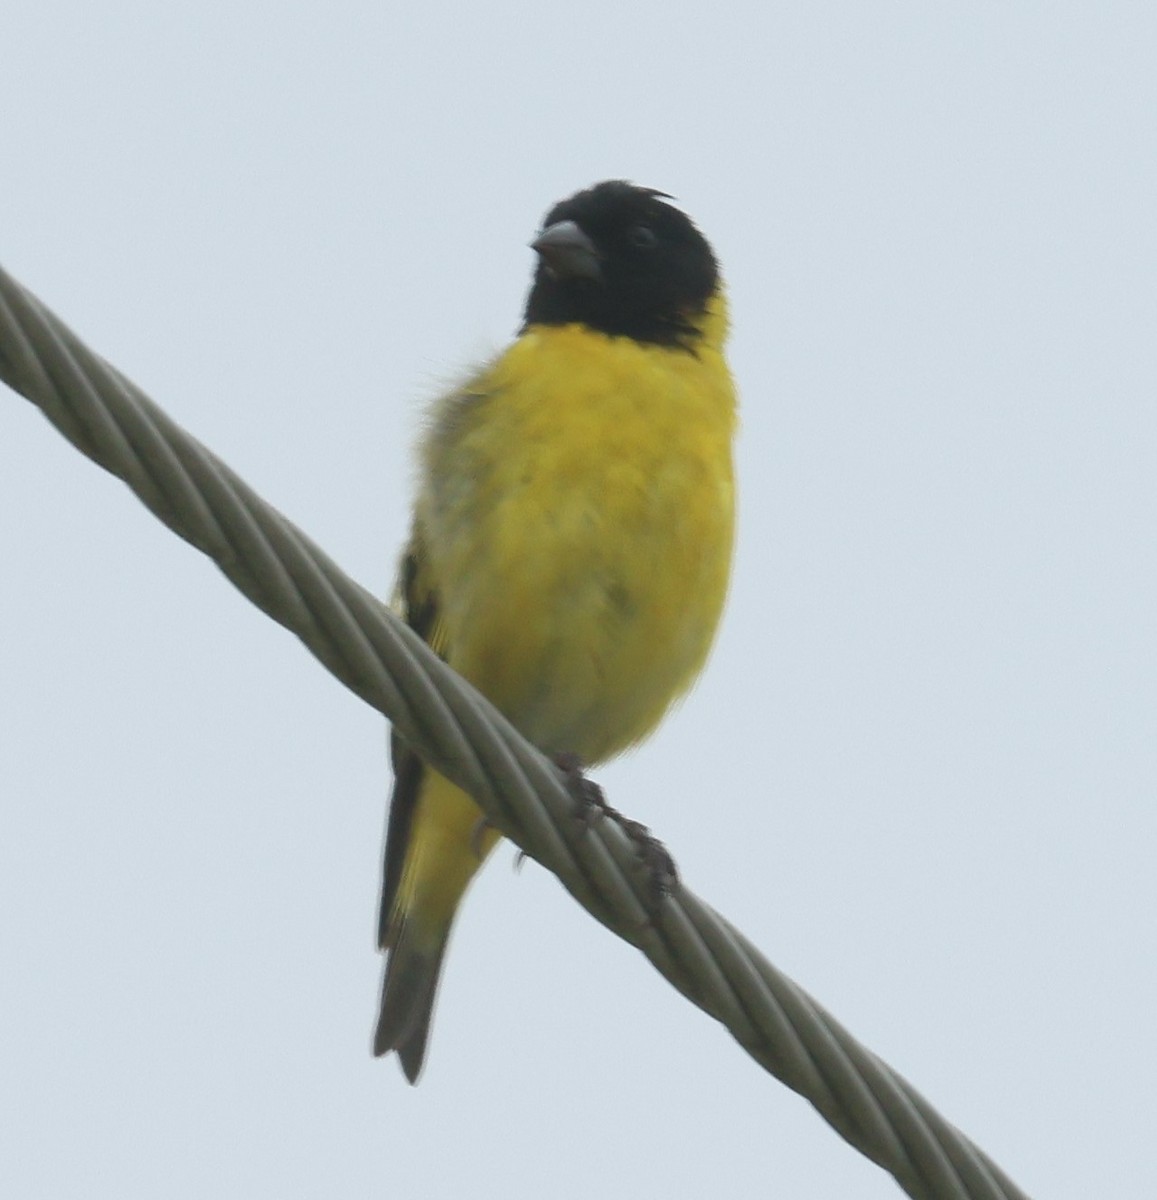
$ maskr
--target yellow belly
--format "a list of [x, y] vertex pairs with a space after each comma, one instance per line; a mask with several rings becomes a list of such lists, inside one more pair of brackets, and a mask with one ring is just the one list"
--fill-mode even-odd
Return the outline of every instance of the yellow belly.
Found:
[[726, 592], [734, 519], [731, 449], [736, 400], [722, 356], [708, 347], [696, 355], [566, 327], [533, 329], [437, 413], [424, 450], [425, 477], [417, 518], [439, 607], [442, 644], [448, 661], [491, 699], [531, 740], [549, 753], [572, 752], [589, 764], [604, 760], [645, 736], [695, 677], [707, 656]]

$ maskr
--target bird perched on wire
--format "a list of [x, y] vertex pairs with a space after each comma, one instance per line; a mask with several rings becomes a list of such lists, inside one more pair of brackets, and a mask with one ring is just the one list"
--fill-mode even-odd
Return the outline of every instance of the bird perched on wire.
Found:
[[[727, 589], [734, 520], [732, 453], [736, 400], [723, 352], [729, 318], [713, 249], [665, 193], [610, 180], [557, 203], [532, 245], [538, 259], [519, 335], [501, 355], [434, 404], [420, 451], [420, 483], [398, 591], [405, 618], [436, 652], [492, 701], [534, 745], [560, 760], [600, 763], [643, 739], [697, 676], [709, 652]], [[395, 781], [387, 830], [378, 942], [387, 955], [374, 1053], [396, 1052], [411, 1083], [422, 1069], [440, 970], [455, 912], [470, 881], [499, 837], [470, 797], [427, 766], [395, 735], [393, 746]]]

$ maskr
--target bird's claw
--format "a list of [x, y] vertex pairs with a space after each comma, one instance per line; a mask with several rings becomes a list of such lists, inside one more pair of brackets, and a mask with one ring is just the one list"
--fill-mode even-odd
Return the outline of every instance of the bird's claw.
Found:
[[653, 836], [647, 826], [625, 816], [609, 804], [601, 788], [584, 774], [581, 760], [574, 753], [557, 754], [553, 760], [563, 774], [569, 791], [578, 804], [577, 818], [587, 830], [597, 821], [605, 818], [614, 821], [636, 847], [640, 861], [647, 874], [651, 892], [656, 902], [671, 894], [678, 881], [678, 874], [673, 860], [663, 843]]
[[485, 815], [478, 819], [471, 833], [470, 840], [470, 847], [476, 858], [480, 861], [484, 858], [487, 848], [484, 844], [484, 839], [488, 830], [496, 829]]

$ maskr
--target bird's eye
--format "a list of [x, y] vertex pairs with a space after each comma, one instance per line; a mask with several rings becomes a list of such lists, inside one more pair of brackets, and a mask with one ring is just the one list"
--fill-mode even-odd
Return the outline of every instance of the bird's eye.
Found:
[[639, 224], [632, 227], [628, 232], [627, 236], [631, 245], [640, 249], [652, 249], [657, 243], [657, 236], [650, 226], [643, 224]]

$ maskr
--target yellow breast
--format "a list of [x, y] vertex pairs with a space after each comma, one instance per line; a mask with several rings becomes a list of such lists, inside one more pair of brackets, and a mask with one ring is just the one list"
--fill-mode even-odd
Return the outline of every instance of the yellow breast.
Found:
[[736, 396], [719, 346], [708, 340], [697, 354], [596, 334], [580, 326], [531, 327], [487, 370], [440, 404], [424, 449], [418, 523], [439, 608], [446, 659], [498, 705], [529, 738], [549, 753], [573, 752], [588, 764], [604, 760], [645, 736], [698, 673], [708, 653], [726, 592], [734, 519], [731, 448]]

